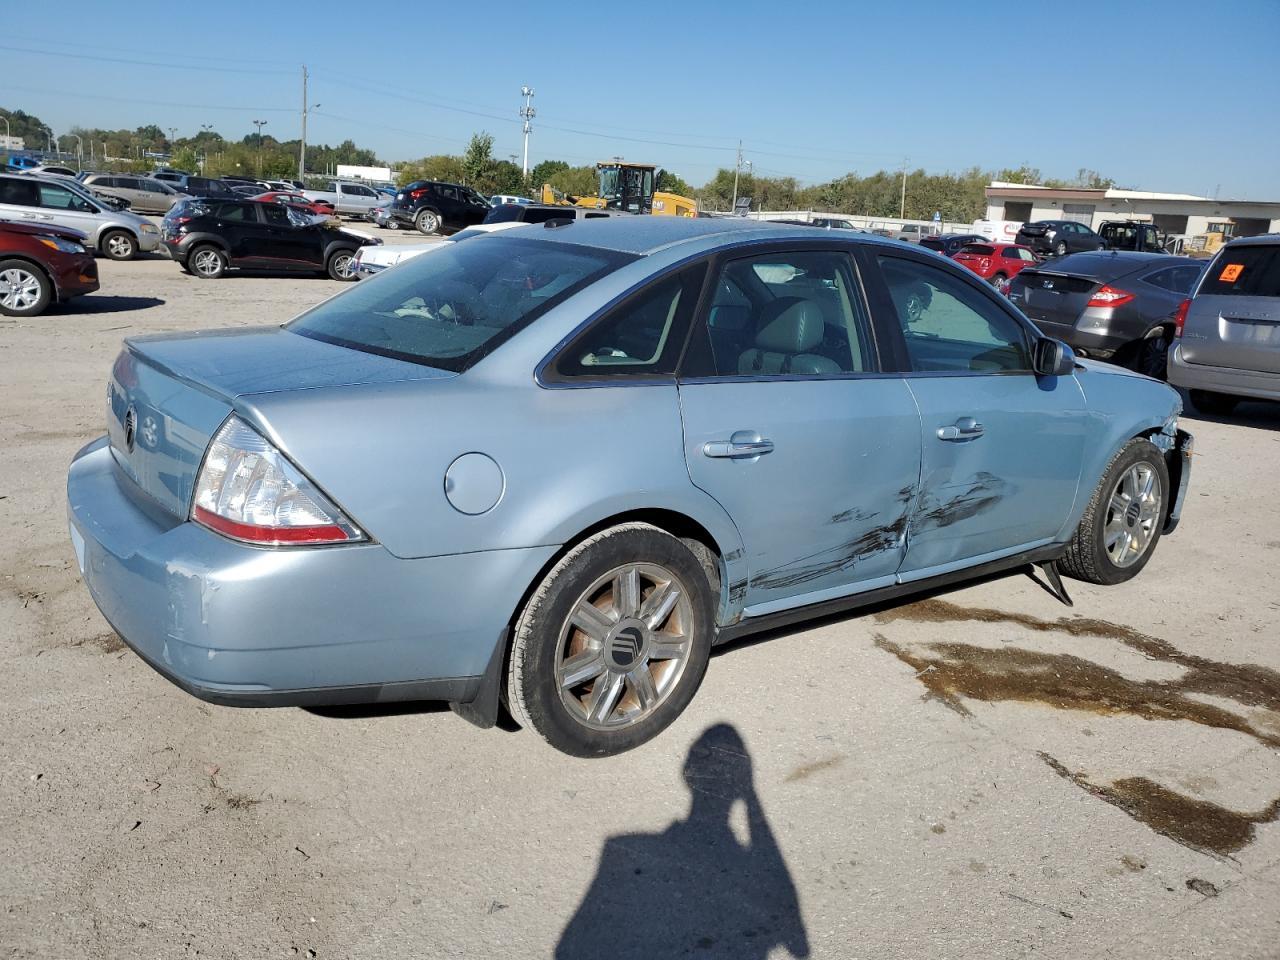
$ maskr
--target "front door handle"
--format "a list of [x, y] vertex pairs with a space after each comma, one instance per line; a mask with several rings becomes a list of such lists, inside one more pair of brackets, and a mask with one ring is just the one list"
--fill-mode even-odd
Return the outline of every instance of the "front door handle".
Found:
[[957, 442], [974, 439], [982, 436], [985, 431], [984, 426], [972, 417], [962, 417], [953, 424], [937, 428], [937, 435], [940, 440]]
[[773, 451], [775, 446], [771, 440], [761, 438], [758, 433], [750, 431], [737, 431], [726, 441], [708, 441], [703, 446], [702, 451], [705, 456], [713, 458], [753, 459]]

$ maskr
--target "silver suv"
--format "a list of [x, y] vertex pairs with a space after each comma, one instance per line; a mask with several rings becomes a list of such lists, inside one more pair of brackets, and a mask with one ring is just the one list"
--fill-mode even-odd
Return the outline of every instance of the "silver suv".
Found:
[[1222, 248], [1203, 275], [1192, 297], [1178, 309], [1174, 346], [1168, 361], [1168, 382], [1188, 389], [1193, 406], [1207, 414], [1227, 414], [1243, 399], [1280, 400], [1280, 233], [1234, 240]]
[[80, 182], [91, 191], [120, 198], [129, 201], [130, 209], [139, 213], [165, 214], [177, 202], [186, 196], [162, 181], [148, 177], [131, 174], [108, 174], [97, 173], [84, 176]]
[[154, 251], [160, 244], [159, 228], [147, 219], [129, 212], [113, 210], [77, 185], [65, 179], [28, 174], [0, 175], [0, 220], [33, 223], [47, 223], [80, 231], [87, 236], [87, 245], [113, 260], [131, 260], [140, 252]]

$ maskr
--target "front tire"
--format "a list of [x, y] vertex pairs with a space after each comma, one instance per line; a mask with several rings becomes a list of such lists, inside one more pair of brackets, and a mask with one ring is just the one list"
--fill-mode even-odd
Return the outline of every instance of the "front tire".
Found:
[[1189, 391], [1189, 398], [1191, 403], [1199, 412], [1213, 416], [1226, 416], [1231, 414], [1239, 402], [1239, 398], [1230, 395], [1208, 391], [1194, 389]]
[[418, 212], [414, 221], [415, 227], [422, 233], [426, 235], [433, 235], [439, 232], [442, 222], [440, 215], [434, 211], [425, 209]]
[[600, 532], [574, 547], [553, 567], [531, 597], [517, 620], [507, 677], [507, 705], [519, 725], [531, 728], [559, 751], [578, 757], [610, 756], [634, 748], [660, 733], [680, 715], [696, 693], [707, 668], [714, 625], [712, 591], [707, 572], [692, 551], [680, 540], [648, 524], [628, 523]]
[[100, 242], [102, 253], [110, 259], [117, 261], [127, 261], [135, 258], [138, 251], [137, 242], [133, 236], [124, 230], [116, 230], [107, 232], [102, 238]]
[[335, 252], [329, 257], [326, 267], [328, 275], [332, 280], [347, 282], [356, 280], [357, 276], [354, 263], [354, 253], [349, 250], [340, 250]]
[[23, 260], [11, 259], [0, 261], [0, 313], [7, 316], [26, 317], [38, 315], [46, 309], [53, 297], [53, 289], [51, 281], [40, 269]]
[[1107, 467], [1059, 564], [1063, 573], [1080, 580], [1101, 585], [1119, 584], [1136, 576], [1148, 562], [1160, 538], [1165, 519], [1169, 484], [1167, 467], [1160, 451], [1149, 440], [1137, 438], [1125, 445]]

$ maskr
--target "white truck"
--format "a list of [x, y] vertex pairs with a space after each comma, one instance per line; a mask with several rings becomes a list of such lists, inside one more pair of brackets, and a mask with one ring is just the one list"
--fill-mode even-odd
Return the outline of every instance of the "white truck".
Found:
[[335, 180], [325, 184], [322, 190], [303, 190], [302, 194], [309, 199], [328, 202], [333, 205], [336, 214], [340, 216], [363, 217], [374, 207], [390, 202], [392, 198], [366, 185], [348, 181]]

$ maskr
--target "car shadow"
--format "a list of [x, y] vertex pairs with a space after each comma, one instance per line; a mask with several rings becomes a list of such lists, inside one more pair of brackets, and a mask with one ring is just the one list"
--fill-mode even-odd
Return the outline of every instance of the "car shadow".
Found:
[[1209, 415], [1196, 410], [1188, 405], [1180, 416], [1180, 420], [1190, 422], [1199, 422], [1234, 425], [1273, 430], [1280, 430], [1280, 403], [1261, 401], [1243, 401], [1228, 415]]
[[[658, 833], [624, 833], [606, 839], [593, 882], [563, 932], [554, 954], [556, 960], [597, 960], [601, 958], [661, 958], [691, 955], [749, 960], [768, 956], [782, 946], [795, 958], [809, 957], [810, 949], [795, 887], [755, 789], [750, 755], [737, 729], [723, 722], [708, 728], [690, 748], [681, 772], [692, 797], [688, 814]], [[733, 818], [740, 811], [745, 814], [745, 830], [734, 830]]]
[[449, 712], [450, 708], [448, 703], [443, 701], [397, 701], [393, 702], [333, 705], [323, 706], [308, 706], [299, 708], [310, 714], [330, 719], [349, 720]]
[[165, 300], [154, 297], [108, 296], [93, 294], [68, 301], [49, 311], [50, 314], [79, 315], [113, 313], [146, 309], [166, 304]]

